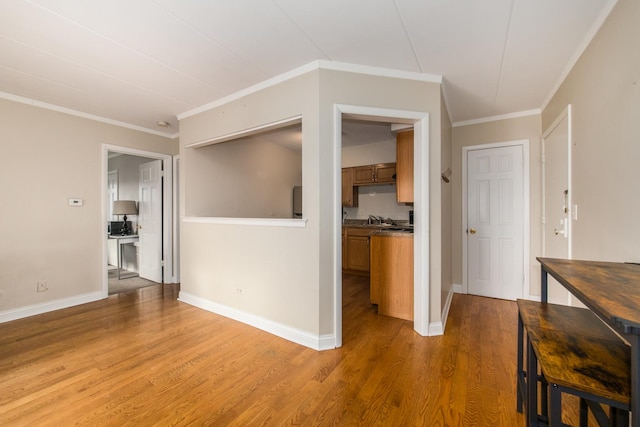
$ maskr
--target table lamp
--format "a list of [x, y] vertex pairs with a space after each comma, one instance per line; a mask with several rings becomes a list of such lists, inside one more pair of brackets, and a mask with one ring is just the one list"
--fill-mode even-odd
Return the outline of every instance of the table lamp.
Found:
[[131, 200], [118, 200], [113, 202], [113, 215], [124, 215], [123, 219], [124, 221], [123, 226], [121, 230], [121, 235], [128, 235], [130, 232], [129, 227], [127, 223], [127, 215], [137, 215], [137, 209], [136, 202]]

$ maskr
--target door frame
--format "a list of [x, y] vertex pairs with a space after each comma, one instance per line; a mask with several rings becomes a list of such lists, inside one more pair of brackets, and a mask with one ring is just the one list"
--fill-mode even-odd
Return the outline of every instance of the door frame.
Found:
[[518, 140], [467, 146], [462, 147], [462, 226], [461, 232], [462, 236], [462, 267], [463, 271], [462, 282], [462, 293], [468, 294], [468, 256], [467, 252], [468, 238], [466, 231], [468, 227], [467, 220], [468, 206], [467, 208], [468, 194], [467, 181], [468, 177], [467, 162], [468, 152], [477, 150], [521, 146], [523, 151], [523, 240], [523, 279], [522, 296], [530, 299], [530, 190], [530, 170], [529, 147], [530, 143], [529, 139]]
[[101, 264], [102, 268], [102, 293], [105, 299], [108, 295], [108, 279], [107, 250], [108, 238], [105, 225], [107, 221], [107, 188], [108, 158], [109, 152], [161, 160], [163, 164], [163, 218], [162, 233], [164, 261], [163, 276], [163, 283], [177, 283], [173, 263], [175, 248], [173, 236], [174, 217], [173, 212], [173, 156], [169, 155], [109, 144], [102, 144], [102, 178], [101, 215], [100, 230], [102, 242]]
[[342, 169], [341, 151], [342, 147], [342, 124], [343, 116], [373, 121], [412, 124], [414, 129], [414, 207], [416, 214], [414, 221], [414, 331], [423, 336], [442, 334], [441, 328], [430, 328], [429, 314], [430, 294], [430, 236], [429, 147], [429, 113], [412, 111], [339, 104], [334, 104], [334, 172], [334, 228], [333, 251], [335, 255], [333, 268], [334, 278], [334, 325], [335, 347], [342, 347], [342, 247], [341, 243], [342, 227], [341, 173]]
[[[549, 127], [543, 132], [541, 142], [541, 155], [542, 159], [541, 172], [541, 219], [542, 223], [541, 232], [542, 255], [546, 257], [547, 249], [546, 233], [548, 225], [548, 222], [545, 215], [546, 209], [547, 186], [546, 179], [547, 164], [546, 159], [546, 141], [551, 134], [555, 131], [565, 118], [567, 118], [567, 139], [566, 143], [567, 155], [567, 195], [566, 200], [568, 212], [567, 213], [567, 258], [572, 260], [572, 223], [577, 217], [577, 206], [573, 206], [572, 171], [572, 147], [573, 143], [572, 130], [572, 105], [568, 104], [566, 108], [557, 116]], [[584, 305], [574, 298], [570, 292], [563, 290], [567, 295], [566, 304], [570, 306], [577, 305], [582, 306]]]

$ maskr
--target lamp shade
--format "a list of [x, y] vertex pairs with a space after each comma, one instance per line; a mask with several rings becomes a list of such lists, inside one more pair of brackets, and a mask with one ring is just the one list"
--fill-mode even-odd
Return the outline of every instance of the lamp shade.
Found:
[[133, 215], [137, 214], [137, 209], [136, 202], [131, 200], [119, 200], [113, 202], [113, 215]]

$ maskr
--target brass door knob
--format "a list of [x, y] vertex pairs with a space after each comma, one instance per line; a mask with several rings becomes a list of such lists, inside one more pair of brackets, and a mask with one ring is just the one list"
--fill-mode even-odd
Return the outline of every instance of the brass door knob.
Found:
[[476, 229], [472, 228], [470, 228], [469, 231], [470, 234], [476, 234]]

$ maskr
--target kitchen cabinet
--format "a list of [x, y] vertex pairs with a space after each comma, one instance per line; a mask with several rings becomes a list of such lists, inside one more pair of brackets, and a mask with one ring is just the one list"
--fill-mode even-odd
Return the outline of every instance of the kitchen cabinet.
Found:
[[358, 189], [354, 185], [354, 168], [342, 168], [342, 207], [358, 207]]
[[351, 227], [343, 227], [343, 271], [347, 273], [364, 275], [368, 275], [370, 267], [369, 244], [370, 234], [376, 231], [375, 229]]
[[413, 184], [414, 174], [414, 131], [399, 132], [396, 136], [396, 178], [397, 203], [414, 203], [414, 188]]
[[371, 302], [378, 305], [378, 313], [407, 320], [413, 320], [414, 286], [413, 263], [413, 234], [408, 234], [404, 236], [375, 234], [371, 236], [370, 245], [371, 266], [370, 275], [370, 294]]
[[354, 185], [358, 186], [363, 185], [395, 184], [396, 180], [396, 163], [381, 163], [381, 164], [358, 166], [354, 168]]

